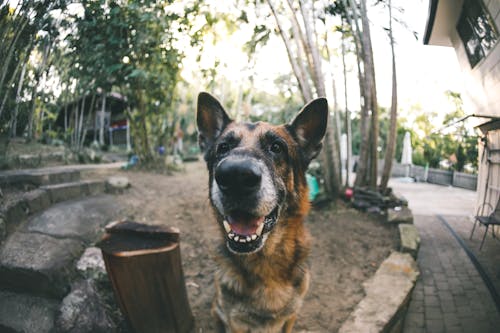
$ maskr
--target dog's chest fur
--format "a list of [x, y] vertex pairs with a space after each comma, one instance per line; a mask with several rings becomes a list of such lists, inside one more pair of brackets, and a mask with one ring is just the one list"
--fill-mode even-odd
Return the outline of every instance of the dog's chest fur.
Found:
[[301, 306], [309, 285], [309, 272], [306, 260], [309, 250], [310, 238], [299, 217], [286, 222], [294, 225], [292, 229], [282, 226], [268, 240], [264, 249], [258, 253], [243, 257], [235, 257], [228, 253], [225, 247], [221, 247], [217, 258], [218, 266], [215, 278], [216, 282], [216, 298], [214, 304], [214, 311], [230, 328], [241, 327], [242, 332], [246, 332], [249, 326], [251, 332], [278, 332], [287, 320], [295, 314]]

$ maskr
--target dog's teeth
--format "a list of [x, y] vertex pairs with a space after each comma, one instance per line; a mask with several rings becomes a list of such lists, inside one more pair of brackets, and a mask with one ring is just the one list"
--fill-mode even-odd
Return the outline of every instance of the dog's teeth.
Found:
[[251, 237], [252, 240], [255, 240], [259, 237], [255, 234], [253, 234]]
[[223, 224], [224, 228], [227, 233], [229, 233], [231, 230], [231, 228], [229, 224], [225, 219], [223, 222]]
[[244, 238], [240, 238], [239, 241], [241, 243], [246, 243], [246, 239]]
[[235, 234], [231, 232], [229, 234], [228, 232], [228, 236], [231, 240], [232, 239], [235, 237]]
[[247, 242], [250, 242], [252, 240], [251, 236], [247, 236], [246, 239]]
[[239, 236], [235, 236], [234, 239], [234, 241], [239, 241]]
[[264, 223], [261, 223], [257, 229], [256, 231], [256, 235], [259, 236], [261, 235], [264, 227]]

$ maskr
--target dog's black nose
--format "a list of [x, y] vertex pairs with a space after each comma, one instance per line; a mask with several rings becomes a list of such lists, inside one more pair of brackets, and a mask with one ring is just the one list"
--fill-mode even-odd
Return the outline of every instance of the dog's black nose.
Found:
[[262, 173], [259, 166], [250, 160], [237, 160], [227, 159], [218, 165], [215, 171], [215, 179], [220, 189], [224, 192], [235, 194], [247, 194], [260, 188]]

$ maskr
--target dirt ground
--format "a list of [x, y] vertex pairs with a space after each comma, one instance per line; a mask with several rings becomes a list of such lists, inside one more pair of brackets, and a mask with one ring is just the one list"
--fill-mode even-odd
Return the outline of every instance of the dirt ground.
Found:
[[[310, 260], [312, 276], [311, 286], [296, 325], [295, 332], [333, 332], [337, 330], [363, 296], [362, 283], [373, 274], [379, 265], [398, 244], [397, 228], [385, 226], [375, 218], [358, 212], [340, 204], [336, 207], [326, 207], [319, 210], [312, 210], [306, 222], [314, 240]], [[214, 325], [210, 312], [211, 303], [214, 295], [213, 276], [215, 265], [212, 255], [220, 236], [211, 212], [208, 197], [208, 176], [203, 162], [185, 164], [185, 171], [170, 176], [134, 171], [120, 171], [129, 178], [132, 186], [128, 192], [118, 197], [128, 208], [123, 213], [124, 217], [147, 223], [164, 224], [177, 227], [181, 230], [181, 249], [184, 272], [188, 290], [190, 304], [196, 320], [196, 332], [214, 332]]]

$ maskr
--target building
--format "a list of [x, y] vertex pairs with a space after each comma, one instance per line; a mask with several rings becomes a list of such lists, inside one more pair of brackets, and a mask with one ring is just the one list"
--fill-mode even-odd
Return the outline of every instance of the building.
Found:
[[[458, 60], [462, 69], [465, 85], [465, 95], [468, 117], [473, 117], [480, 120], [479, 125], [483, 137], [479, 145], [479, 170], [477, 204], [478, 209], [483, 209], [485, 202], [496, 208], [500, 197], [500, 47], [499, 38], [500, 16], [500, 0], [430, 0], [428, 17], [424, 39], [424, 44], [451, 47], [455, 49]], [[488, 210], [480, 213], [487, 214]]]
[[[78, 99], [66, 104], [60, 109], [55, 122], [55, 127], [66, 133], [73, 135], [81, 130], [80, 134], [83, 138], [83, 145], [88, 145], [93, 142], [100, 142], [101, 119], [103, 119], [103, 144], [125, 146], [130, 149], [130, 132], [125, 111], [127, 106], [126, 99], [120, 94], [113, 92], [106, 94], [103, 99], [99, 91], [95, 94], [90, 94], [83, 96]], [[68, 141], [75, 140], [71, 136]], [[104, 115], [102, 113], [104, 107]]]

